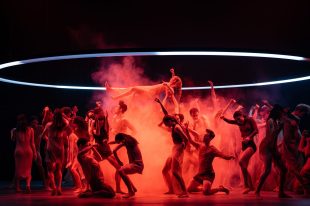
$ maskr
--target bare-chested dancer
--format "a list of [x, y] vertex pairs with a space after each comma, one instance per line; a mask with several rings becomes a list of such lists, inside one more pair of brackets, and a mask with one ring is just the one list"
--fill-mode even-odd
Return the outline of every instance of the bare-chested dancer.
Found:
[[173, 177], [175, 178], [181, 189], [181, 193], [177, 196], [181, 198], [185, 197], [189, 197], [186, 188], [185, 183], [182, 176], [182, 166], [184, 154], [184, 151], [186, 147], [188, 140], [188, 136], [187, 138], [188, 133], [184, 133], [184, 130], [178, 122], [176, 118], [176, 117], [167, 114], [167, 112], [158, 98], [154, 100], [159, 103], [165, 115], [163, 119], [163, 123], [168, 127], [172, 129], [171, 133], [173, 142], [174, 144], [172, 152], [172, 155], [167, 159], [164, 167], [162, 172], [166, 183], [168, 187], [169, 191], [164, 194], [174, 194], [174, 192], [172, 182], [172, 176], [171, 178], [170, 173], [171, 172]]
[[[121, 166], [118, 170], [120, 174], [125, 175], [138, 173], [141, 174], [144, 168], [141, 151], [140, 150], [138, 146], [138, 141], [133, 137], [129, 135], [122, 133], [118, 133], [115, 137], [115, 142], [110, 142], [110, 145], [114, 143], [119, 144], [113, 151], [113, 153], [116, 159]], [[129, 164], [124, 165], [122, 161], [118, 158], [117, 151], [123, 147], [126, 147], [127, 152], [128, 156]], [[132, 189], [135, 193], [137, 191], [135, 187], [131, 181]], [[128, 195], [129, 198], [129, 195], [134, 196], [134, 193]]]
[[[61, 195], [62, 193], [61, 187], [62, 179], [62, 170], [65, 158], [65, 152], [67, 148], [68, 144], [68, 136], [71, 131], [69, 127], [66, 123], [63, 117], [62, 113], [60, 109], [55, 109], [54, 115], [53, 117], [53, 121], [47, 124], [42, 134], [42, 137], [45, 138], [47, 142], [46, 161], [48, 172], [49, 179], [52, 190], [51, 195]], [[54, 183], [56, 178], [56, 184]]]
[[190, 139], [189, 139], [196, 148], [199, 149], [199, 172], [193, 178], [193, 179], [188, 187], [188, 192], [194, 192], [199, 191], [198, 188], [201, 185], [203, 185], [203, 194], [206, 195], [210, 195], [214, 194], [218, 192], [224, 192], [229, 195], [229, 190], [222, 186], [217, 187], [219, 188], [211, 188], [213, 182], [215, 177], [215, 173], [212, 164], [215, 157], [219, 157], [228, 160], [234, 159], [234, 156], [226, 155], [221, 152], [216, 148], [210, 144], [211, 141], [215, 136], [214, 132], [208, 129], [206, 129], [206, 133], [204, 136], [203, 140], [203, 144], [199, 143], [196, 142]]
[[277, 147], [277, 138], [281, 129], [283, 128], [282, 118], [283, 114], [283, 108], [279, 105], [274, 105], [273, 109], [271, 110], [268, 118], [266, 124], [266, 133], [264, 138], [261, 143], [259, 148], [259, 152], [264, 163], [264, 170], [261, 176], [255, 194], [259, 196], [262, 187], [266, 179], [270, 173], [272, 168], [272, 161], [275, 165], [280, 171], [280, 177], [279, 192], [278, 196], [281, 198], [291, 197], [284, 193], [284, 187], [287, 171]]
[[251, 177], [248, 171], [248, 165], [251, 158], [257, 149], [255, 144], [254, 142], [254, 138], [258, 133], [258, 129], [256, 123], [252, 118], [245, 116], [242, 112], [238, 111], [236, 111], [233, 116], [234, 120], [227, 119], [223, 116], [220, 117], [226, 122], [230, 124], [233, 124], [238, 125], [241, 133], [241, 137], [243, 138], [242, 143], [242, 151], [239, 158], [239, 164], [241, 168], [244, 180], [244, 183], [245, 189], [242, 194], [246, 194], [254, 190], [254, 188], [252, 182]]

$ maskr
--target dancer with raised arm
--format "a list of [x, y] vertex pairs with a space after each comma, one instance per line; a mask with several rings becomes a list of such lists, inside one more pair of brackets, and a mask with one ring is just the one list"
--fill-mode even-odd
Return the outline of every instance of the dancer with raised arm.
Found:
[[253, 184], [252, 183], [251, 176], [249, 173], [247, 167], [248, 169], [249, 162], [251, 158], [256, 151], [257, 150], [256, 146], [254, 142], [254, 137], [258, 134], [258, 130], [257, 126], [255, 122], [252, 118], [245, 116], [241, 111], [237, 111], [233, 114], [234, 120], [232, 120], [228, 119], [221, 115], [221, 119], [230, 124], [234, 124], [238, 126], [240, 130], [242, 139], [242, 151], [239, 158], [239, 164], [241, 168], [243, 176], [245, 190], [244, 188], [243, 194], [246, 194], [254, 190]]
[[163, 123], [168, 127], [172, 129], [171, 134], [174, 145], [172, 150], [172, 154], [166, 161], [165, 165], [163, 169], [163, 174], [164, 178], [169, 190], [166, 194], [174, 194], [174, 191], [172, 183], [172, 176], [171, 178], [170, 173], [171, 171], [172, 175], [176, 180], [181, 189], [181, 193], [177, 196], [181, 198], [185, 197], [189, 197], [188, 196], [186, 188], [185, 183], [182, 176], [182, 166], [184, 154], [184, 151], [186, 147], [188, 140], [188, 136], [184, 133], [183, 129], [174, 116], [169, 115], [162, 104], [159, 99], [155, 99], [155, 101], [159, 103], [165, 115], [163, 119]]
[[[60, 109], [55, 109], [53, 117], [53, 121], [47, 124], [41, 136], [47, 141], [47, 148], [45, 160], [47, 165], [48, 173], [50, 184], [52, 191], [51, 195], [61, 195], [62, 193], [61, 187], [62, 179], [62, 170], [65, 159], [65, 152], [68, 146], [68, 140], [67, 138], [71, 131], [71, 130], [64, 120], [62, 113]], [[56, 183], [54, 182], [56, 178]]]
[[195, 192], [199, 191], [198, 188], [201, 184], [203, 186], [203, 190], [202, 190], [204, 195], [210, 195], [214, 194], [218, 192], [224, 192], [229, 195], [229, 190], [222, 186], [217, 187], [219, 188], [212, 188], [211, 190], [211, 187], [215, 178], [215, 173], [212, 164], [215, 157], [219, 157], [226, 160], [230, 160], [234, 159], [234, 156], [228, 155], [226, 155], [221, 152], [216, 148], [210, 144], [211, 140], [216, 136], [212, 130], [206, 129], [206, 133], [204, 136], [203, 140], [203, 144], [196, 142], [191, 139], [188, 140], [199, 150], [199, 171], [193, 178], [188, 187], [188, 192]]

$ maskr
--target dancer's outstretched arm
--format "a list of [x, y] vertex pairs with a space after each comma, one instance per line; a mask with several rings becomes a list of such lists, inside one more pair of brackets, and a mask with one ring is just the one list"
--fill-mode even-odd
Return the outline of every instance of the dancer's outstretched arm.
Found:
[[164, 114], [164, 115], [168, 115], [168, 112], [167, 111], [160, 100], [157, 98], [155, 98], [155, 101], [159, 103], [161, 107]]

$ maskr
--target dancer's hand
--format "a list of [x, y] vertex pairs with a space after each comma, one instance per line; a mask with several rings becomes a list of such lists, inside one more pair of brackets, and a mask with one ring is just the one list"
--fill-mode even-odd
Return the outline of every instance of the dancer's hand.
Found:
[[160, 103], [160, 100], [157, 98], [155, 98], [154, 101]]
[[213, 82], [210, 80], [208, 80], [209, 85], [212, 87], [214, 86]]

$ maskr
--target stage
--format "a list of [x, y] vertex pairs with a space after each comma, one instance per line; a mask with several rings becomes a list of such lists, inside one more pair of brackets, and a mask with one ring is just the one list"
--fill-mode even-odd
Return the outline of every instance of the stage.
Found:
[[152, 205], [156, 204], [163, 205], [236, 205], [240, 206], [245, 205], [288, 205], [292, 206], [297, 205], [310, 205], [310, 199], [306, 199], [301, 196], [290, 194], [294, 197], [290, 199], [281, 199], [277, 198], [277, 193], [273, 192], [262, 192], [262, 198], [257, 198], [254, 194], [242, 195], [240, 189], [232, 190], [229, 195], [222, 194], [218, 194], [211, 196], [204, 196], [200, 193], [190, 194], [190, 197], [181, 199], [173, 195], [155, 194], [141, 194], [138, 192], [134, 198], [128, 199], [123, 199], [119, 194], [113, 199], [93, 198], [81, 199], [76, 197], [76, 195], [71, 188], [65, 187], [62, 196], [50, 196], [50, 192], [46, 191], [42, 191], [41, 187], [37, 187], [34, 185], [31, 194], [15, 193], [13, 189], [8, 188], [1, 183], [2, 186], [0, 190], [0, 205], [10, 206], [21, 205], [54, 205], [73, 206], [90, 205], [143, 205]]

